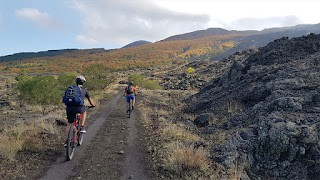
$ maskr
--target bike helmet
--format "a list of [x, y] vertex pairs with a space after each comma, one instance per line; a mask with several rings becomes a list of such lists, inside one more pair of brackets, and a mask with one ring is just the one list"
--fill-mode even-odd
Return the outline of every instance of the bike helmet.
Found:
[[132, 85], [133, 85], [133, 81], [132, 83], [131, 81], [127, 84]]
[[84, 76], [80, 75], [79, 74], [76, 78], [76, 83], [79, 84], [84, 84], [82, 83], [86, 82], [86, 80]]

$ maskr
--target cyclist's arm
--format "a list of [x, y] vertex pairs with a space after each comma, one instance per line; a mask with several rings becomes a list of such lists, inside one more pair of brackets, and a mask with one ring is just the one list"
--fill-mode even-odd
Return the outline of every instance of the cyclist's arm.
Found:
[[123, 96], [127, 96], [126, 95], [127, 88], [125, 88]]
[[92, 98], [88, 98], [88, 100], [91, 106], [95, 107], [95, 105], [91, 99]]
[[95, 107], [95, 105], [92, 100], [90, 96], [89, 91], [86, 90], [86, 92], [85, 96], [88, 100], [91, 106]]

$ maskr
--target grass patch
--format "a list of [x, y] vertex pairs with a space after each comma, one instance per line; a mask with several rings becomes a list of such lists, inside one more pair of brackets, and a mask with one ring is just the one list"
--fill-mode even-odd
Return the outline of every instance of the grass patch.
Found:
[[210, 167], [209, 153], [205, 150], [203, 148], [199, 148], [197, 149], [191, 146], [187, 146], [183, 144], [175, 142], [172, 143], [169, 144], [168, 143], [164, 149], [168, 152], [167, 153], [165, 164], [165, 168], [169, 171], [183, 178], [185, 178], [195, 176], [195, 174], [199, 175], [205, 173]]
[[161, 126], [165, 126], [164, 127], [161, 131], [163, 137], [167, 139], [180, 141], [187, 142], [193, 142], [200, 141], [201, 139], [200, 137], [196, 135], [191, 133], [191, 132], [186, 130], [181, 124], [180, 126], [177, 124], [172, 124], [167, 122]]
[[244, 105], [236, 101], [231, 101], [227, 103], [226, 108], [226, 112], [231, 113], [231, 114], [240, 112], [244, 111], [245, 108]]
[[180, 91], [148, 90], [141, 90], [141, 98], [138, 107], [141, 113], [141, 118], [140, 122], [146, 131], [148, 139], [148, 148], [154, 162], [154, 165], [161, 175], [168, 179], [210, 179], [210, 173], [213, 174], [210, 169], [212, 165], [209, 157], [208, 146], [202, 145], [198, 146], [195, 144], [202, 144], [204, 141], [199, 135], [194, 133], [190, 128], [190, 127], [175, 119], [182, 116], [178, 112], [183, 105], [182, 100], [188, 92]]
[[40, 121], [26, 122], [22, 122], [3, 126], [0, 132], [0, 138], [1, 142], [0, 147], [0, 157], [4, 159], [10, 160], [14, 160], [15, 157], [18, 151], [25, 151], [23, 150], [36, 151], [40, 150], [43, 148], [41, 143], [43, 134], [58, 134], [58, 130], [56, 125], [52, 121], [46, 120], [38, 120]]

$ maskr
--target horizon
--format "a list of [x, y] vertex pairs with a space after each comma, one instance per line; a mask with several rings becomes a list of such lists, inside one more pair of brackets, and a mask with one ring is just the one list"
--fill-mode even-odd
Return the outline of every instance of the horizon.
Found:
[[313, 1], [313, 6], [303, 1], [292, 1], [284, 0], [280, 2], [273, 0], [268, 1], [264, 0], [258, 2], [251, 0], [246, 0], [239, 2], [235, 0], [218, 1], [200, 0], [196, 2], [177, 0], [153, 0], [146, 2], [142, 0], [137, 0], [133, 3], [128, 0], [110, 0], [106, 1], [100, 0], [93, 1], [83, 0], [58, 0], [54, 2], [40, 2], [35, 0], [31, 0], [27, 2], [5, 2], [0, 0], [0, 38], [3, 42], [0, 46], [0, 57], [19, 53], [38, 52], [52, 50], [75, 49], [89, 49], [102, 48], [107, 50], [112, 49], [117, 49], [136, 41], [142, 40], [154, 42], [173, 36], [211, 28], [222, 28], [231, 31], [256, 30], [260, 31], [264, 29], [295, 26], [302, 24], [319, 24], [320, 15], [308, 13], [317, 9], [319, 2]]

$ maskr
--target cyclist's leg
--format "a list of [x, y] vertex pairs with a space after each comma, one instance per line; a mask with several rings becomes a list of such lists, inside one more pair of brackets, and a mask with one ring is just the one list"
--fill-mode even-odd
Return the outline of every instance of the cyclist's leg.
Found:
[[127, 95], [126, 97], [127, 107], [127, 111], [129, 109], [130, 101], [130, 96]]
[[87, 115], [86, 111], [82, 113], [81, 126], [84, 126], [85, 124], [86, 117]]
[[131, 98], [132, 100], [132, 107], [134, 107], [135, 103], [135, 96], [133, 94]]
[[87, 107], [86, 106], [82, 106], [78, 108], [78, 112], [82, 114], [81, 123], [82, 128], [85, 124], [86, 119], [87, 115], [86, 111], [87, 109]]
[[66, 110], [67, 118], [68, 122], [66, 130], [66, 134], [68, 134], [69, 129], [73, 124], [75, 120], [76, 116], [76, 113], [73, 108], [67, 108]]
[[[69, 130], [72, 125], [73, 127], [74, 120], [75, 122], [76, 114], [77, 113], [75, 113], [73, 108], [67, 108], [66, 111], [68, 123], [67, 122], [66, 132], [66, 136], [68, 136]], [[67, 139], [64, 145], [66, 148], [67, 143]]]

